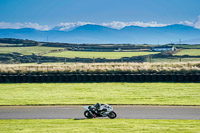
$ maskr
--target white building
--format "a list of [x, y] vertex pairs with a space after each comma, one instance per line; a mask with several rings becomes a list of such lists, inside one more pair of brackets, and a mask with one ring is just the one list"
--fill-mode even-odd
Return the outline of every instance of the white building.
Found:
[[159, 52], [164, 51], [175, 51], [175, 47], [173, 46], [159, 46], [157, 47], [152, 47], [152, 51], [155, 51]]

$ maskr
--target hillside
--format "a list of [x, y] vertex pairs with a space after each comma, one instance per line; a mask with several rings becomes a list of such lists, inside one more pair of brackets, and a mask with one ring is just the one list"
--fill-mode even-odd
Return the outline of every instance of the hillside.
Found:
[[28, 39], [40, 41], [62, 42], [75, 43], [94, 43], [98, 44], [102, 43], [106, 44], [111, 43], [118, 43], [125, 44], [123, 43], [143, 44], [147, 43], [148, 44], [157, 44], [176, 43], [180, 41], [178, 40], [184, 40], [189, 44], [200, 44], [199, 35], [200, 37], [200, 30], [192, 27], [178, 24], [170, 25], [162, 27], [149, 27], [129, 26], [125, 27], [122, 29], [118, 30], [98, 25], [96, 25], [86, 24], [88, 25], [80, 26], [70, 31], [50, 30], [46, 31], [42, 31], [34, 29], [29, 28], [17, 29], [0, 29], [0, 38], [15, 38]]

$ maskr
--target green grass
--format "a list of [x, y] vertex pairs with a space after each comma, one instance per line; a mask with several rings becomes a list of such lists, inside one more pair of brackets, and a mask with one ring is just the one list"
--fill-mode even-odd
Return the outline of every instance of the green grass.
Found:
[[[152, 58], [152, 59], [153, 64], [155, 62], [159, 63], [163, 62], [176, 63], [180, 62], [180, 58]], [[200, 58], [181, 58], [181, 62], [196, 62], [200, 61]]]
[[33, 47], [0, 47], [0, 53], [9, 53], [16, 52], [26, 55], [31, 55], [32, 53], [36, 54], [47, 51], [59, 49], [64, 49], [62, 48], [48, 47], [35, 46]]
[[84, 58], [101, 58], [114, 59], [118, 59], [122, 57], [126, 57], [139, 56], [145, 55], [156, 54], [160, 52], [88, 52], [72, 51], [64, 51], [66, 52], [52, 53], [47, 54], [44, 56], [53, 56], [60, 57], [73, 58], [77, 57]]
[[194, 45], [188, 44], [176, 44], [178, 45], [173, 45], [173, 46], [181, 48], [190, 48], [195, 49], [196, 48], [200, 48], [200, 44], [192, 44]]
[[20, 46], [24, 44], [14, 44], [4, 43], [0, 43], [0, 46]]
[[162, 105], [200, 105], [200, 87], [199, 83], [47, 83], [41, 83], [37, 84], [35, 83], [31, 84], [27, 83], [23, 83], [19, 84], [0, 84], [0, 105], [41, 105], [45, 104], [49, 105], [58, 104], [93, 104], [98, 102], [102, 103], [115, 104], [139, 104]]
[[200, 49], [184, 49], [180, 51], [173, 55], [185, 55], [196, 56], [200, 56]]
[[131, 119], [116, 119], [112, 120], [108, 119], [97, 119], [75, 120], [71, 119], [67, 120], [62, 119], [46, 120], [43, 119], [39, 120], [0, 120], [0, 123], [1, 133], [33, 133], [37, 132], [41, 133], [57, 132], [61, 133], [66, 132], [82, 132], [84, 133], [89, 132], [96, 133], [100, 132], [119, 133], [147, 132], [158, 133], [170, 133], [168, 132], [175, 133], [199, 133], [200, 131], [200, 121], [198, 120], [153, 120]]

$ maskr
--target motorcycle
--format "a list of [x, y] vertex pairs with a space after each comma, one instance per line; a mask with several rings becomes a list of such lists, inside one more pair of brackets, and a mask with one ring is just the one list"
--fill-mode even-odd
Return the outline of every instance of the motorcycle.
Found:
[[[113, 109], [110, 105], [106, 104], [106, 107], [105, 107], [101, 110], [100, 111], [96, 111], [94, 107], [92, 106], [83, 106], [85, 107], [82, 107], [86, 109], [84, 113], [84, 115], [86, 118], [90, 118], [91, 120], [91, 118], [102, 117], [110, 117], [108, 118], [113, 119], [117, 117], [117, 115], [113, 110]], [[105, 105], [101, 105], [104, 106], [105, 106]]]

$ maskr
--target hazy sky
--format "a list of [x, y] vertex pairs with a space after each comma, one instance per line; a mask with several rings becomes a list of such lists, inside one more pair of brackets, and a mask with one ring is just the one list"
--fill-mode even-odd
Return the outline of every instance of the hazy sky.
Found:
[[200, 14], [200, 0], [0, 0], [0, 22], [19, 23], [29, 22], [38, 24], [51, 26], [56, 25], [60, 23], [77, 22], [107, 23], [114, 21], [127, 22], [133, 22], [137, 21], [144, 22], [155, 22], [165, 24], [172, 24], [187, 20], [188, 21], [194, 21]]

